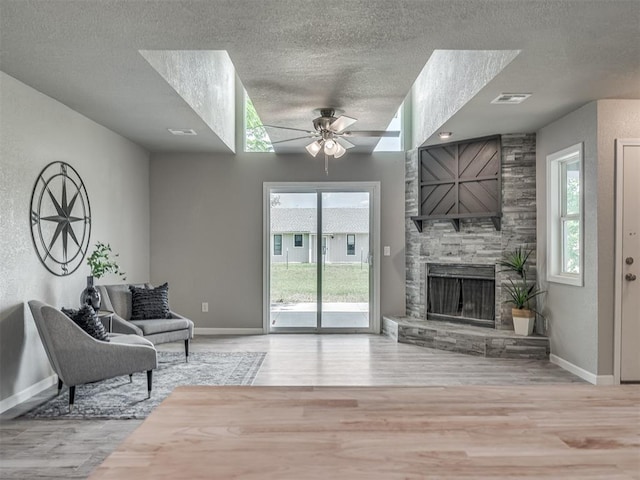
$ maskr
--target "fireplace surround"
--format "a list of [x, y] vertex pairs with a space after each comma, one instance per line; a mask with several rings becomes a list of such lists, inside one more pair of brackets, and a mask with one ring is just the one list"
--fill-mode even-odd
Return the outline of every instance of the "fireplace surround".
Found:
[[[410, 218], [419, 214], [419, 196], [418, 149], [409, 151], [406, 158], [405, 182], [406, 222], [405, 236], [406, 240], [406, 316], [418, 319], [427, 319], [427, 264], [463, 264], [491, 266], [495, 272], [495, 301], [494, 306], [495, 330], [512, 330], [511, 307], [505, 302], [508, 298], [505, 286], [509, 285], [509, 274], [496, 267], [505, 253], [518, 246], [536, 251], [536, 209], [535, 134], [501, 134], [501, 191], [502, 205], [501, 230], [497, 230], [489, 218], [461, 218], [458, 231], [447, 219], [424, 221], [421, 233]], [[536, 325], [537, 333], [545, 334], [544, 325]], [[535, 257], [530, 261], [535, 265]]]
[[427, 263], [426, 272], [425, 291], [427, 319], [432, 320], [440, 320], [495, 328], [495, 265], [455, 264]]

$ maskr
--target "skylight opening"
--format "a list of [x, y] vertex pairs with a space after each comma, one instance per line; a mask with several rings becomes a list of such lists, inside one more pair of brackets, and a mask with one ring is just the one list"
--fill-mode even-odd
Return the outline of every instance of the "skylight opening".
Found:
[[403, 150], [403, 136], [404, 132], [403, 127], [403, 113], [404, 102], [398, 110], [386, 129], [386, 131], [399, 131], [402, 133], [397, 137], [382, 137], [377, 144], [374, 150], [376, 152], [395, 152]]
[[245, 141], [244, 152], [274, 152], [272, 144], [266, 129], [262, 126], [262, 122], [258, 115], [253, 103], [245, 90], [244, 94], [245, 102], [244, 115]]

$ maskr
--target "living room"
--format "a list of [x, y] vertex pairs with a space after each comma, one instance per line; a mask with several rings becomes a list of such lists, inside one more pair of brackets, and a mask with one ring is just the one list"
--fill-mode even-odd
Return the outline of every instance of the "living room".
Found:
[[[54, 388], [56, 381], [26, 302], [36, 299], [57, 307], [76, 307], [90, 271], [84, 261], [67, 276], [47, 271], [33, 246], [29, 214], [30, 199], [39, 174], [50, 162], [65, 161], [82, 176], [91, 207], [91, 246], [98, 240], [111, 244], [129, 284], [168, 282], [171, 308], [195, 323], [194, 353], [200, 349], [267, 349], [263, 342], [287, 342], [286, 351], [312, 347], [308, 336], [270, 334], [265, 322], [264, 184], [379, 183], [379, 235], [373, 261], [380, 273], [373, 303], [378, 309], [371, 325], [380, 352], [399, 346], [380, 334], [384, 317], [423, 317], [425, 266], [432, 252], [476, 264], [480, 248], [472, 237], [499, 237], [500, 251], [487, 247], [495, 260], [516, 246], [533, 247], [532, 265], [544, 294], [539, 297], [536, 332], [549, 338], [550, 359], [538, 371], [553, 367], [576, 380], [604, 386], [620, 383], [617, 268], [618, 262], [616, 139], [640, 139], [639, 7], [637, 1], [595, 2], [411, 2], [361, 2], [294, 5], [290, 2], [264, 2], [255, 18], [246, 18], [252, 2], [229, 4], [194, 2], [1, 2], [0, 91], [1, 214], [0, 333], [0, 411], [4, 412]], [[525, 211], [527, 232], [511, 230], [504, 222], [499, 234], [490, 220], [461, 219], [458, 233], [450, 221], [425, 221], [421, 234], [410, 217], [418, 215], [416, 177], [409, 177], [421, 148], [491, 136], [528, 135], [533, 148], [525, 154], [531, 172], [526, 196], [514, 189], [515, 217]], [[245, 89], [265, 124], [311, 129], [314, 109], [332, 106], [357, 119], [354, 130], [384, 130], [404, 101], [403, 149], [396, 152], [374, 152], [377, 139], [358, 139], [342, 158], [329, 158], [327, 174], [322, 156], [312, 157], [305, 150], [306, 141], [274, 145], [275, 152], [244, 152]], [[583, 274], [581, 286], [548, 281], [547, 166], [551, 155], [576, 144], [582, 144], [583, 178]], [[490, 104], [500, 93], [531, 93], [520, 105]], [[219, 66], [205, 93], [197, 92], [204, 64]], [[193, 129], [198, 135], [172, 136], [166, 129]], [[203, 54], [210, 51], [229, 53], [221, 69], [219, 57]], [[354, 333], [350, 348], [372, 335]], [[338, 386], [345, 372], [336, 371], [336, 377], [322, 380]], [[281, 383], [287, 374], [265, 363]], [[114, 274], [99, 280], [106, 285], [121, 282]], [[421, 347], [405, 345], [423, 362]], [[333, 343], [344, 336], [318, 335]], [[525, 157], [517, 152], [502, 165]], [[185, 62], [188, 75], [173, 69]], [[506, 218], [514, 218], [514, 210], [501, 209]], [[450, 139], [440, 139], [440, 132], [452, 132]]]

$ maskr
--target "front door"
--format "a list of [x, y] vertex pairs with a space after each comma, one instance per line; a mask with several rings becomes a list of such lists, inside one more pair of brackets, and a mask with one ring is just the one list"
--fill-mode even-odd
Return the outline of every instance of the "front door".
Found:
[[637, 189], [640, 182], [640, 141], [627, 141], [618, 146], [618, 188], [621, 190], [618, 195], [618, 218], [622, 220], [618, 232], [618, 248], [621, 248], [621, 255], [618, 255], [618, 283], [620, 291], [618, 295], [620, 318], [620, 382], [640, 382], [640, 304], [640, 197]]
[[333, 185], [288, 185], [264, 187], [268, 230], [268, 261], [266, 267], [268, 309], [267, 316], [269, 332], [303, 332], [307, 331], [360, 332], [372, 332], [374, 271], [372, 267], [373, 251], [373, 197], [375, 189], [371, 186]]

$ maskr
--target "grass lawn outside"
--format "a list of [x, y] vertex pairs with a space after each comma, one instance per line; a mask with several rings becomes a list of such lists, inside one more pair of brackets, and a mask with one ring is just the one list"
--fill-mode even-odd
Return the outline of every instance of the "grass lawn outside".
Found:
[[[283, 263], [273, 263], [271, 267], [271, 303], [292, 303], [317, 302], [317, 280], [316, 276], [317, 268], [316, 263], [289, 263], [288, 267]], [[325, 264], [323, 268], [323, 302], [369, 302], [369, 265], [357, 263], [339, 263], [337, 264]]]

